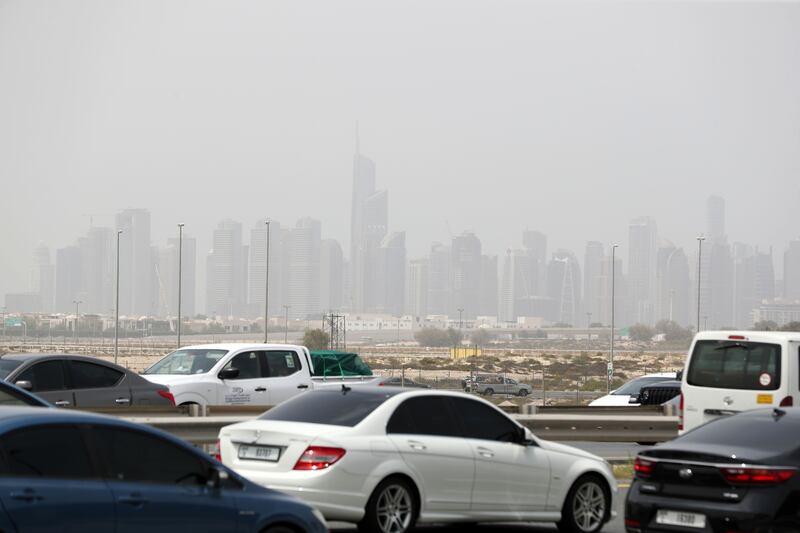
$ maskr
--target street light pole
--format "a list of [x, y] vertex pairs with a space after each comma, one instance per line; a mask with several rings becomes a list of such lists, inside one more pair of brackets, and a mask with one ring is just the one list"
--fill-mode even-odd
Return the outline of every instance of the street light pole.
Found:
[[284, 344], [288, 343], [287, 342], [288, 336], [288, 311], [291, 306], [287, 305], [283, 305], [283, 306], [285, 313], [285, 329]]
[[457, 310], [459, 313], [459, 331], [462, 329], [463, 325], [462, 321], [462, 317], [464, 309], [462, 308], [458, 308]]
[[79, 310], [79, 305], [84, 302], [77, 300], [73, 300], [74, 305], [75, 304], [76, 308], [75, 315], [74, 334], [73, 336], [76, 343], [77, 343], [77, 339]]
[[266, 255], [265, 278], [265, 297], [264, 320], [264, 342], [268, 344], [268, 321], [269, 299], [269, 269], [270, 247], [270, 220], [266, 220]]
[[611, 265], [612, 275], [611, 298], [611, 328], [610, 351], [610, 358], [609, 367], [607, 370], [607, 392], [610, 392], [611, 381], [613, 373], [614, 351], [615, 329], [615, 270], [616, 272], [615, 263], [615, 253], [618, 246], [617, 244], [612, 244], [612, 254]]
[[178, 292], [177, 323], [177, 348], [181, 348], [181, 333], [182, 311], [181, 307], [182, 301], [182, 234], [185, 223], [179, 223], [178, 226], [179, 231], [178, 268]]
[[115, 309], [115, 328], [114, 351], [114, 362], [117, 363], [118, 355], [119, 318], [119, 283], [120, 261], [120, 235], [122, 234], [122, 230], [117, 230], [116, 249], [116, 286]]
[[590, 312], [586, 312], [587, 318], [587, 350], [588, 350], [590, 346], [591, 336], [591, 319], [592, 313]]
[[701, 270], [702, 244], [705, 239], [702, 235], [697, 237], [698, 245], [698, 265], [697, 288], [697, 327], [696, 331], [699, 332], [700, 330], [700, 320], [701, 298]]

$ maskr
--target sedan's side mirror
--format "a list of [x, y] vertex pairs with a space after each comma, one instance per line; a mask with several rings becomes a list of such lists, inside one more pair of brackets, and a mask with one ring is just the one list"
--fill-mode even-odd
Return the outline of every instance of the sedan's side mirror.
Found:
[[227, 471], [217, 466], [211, 466], [209, 472], [207, 483], [208, 488], [217, 489], [221, 488], [230, 477]]
[[15, 385], [20, 388], [25, 390], [30, 391], [33, 389], [32, 383], [30, 381], [26, 380], [15, 381]]
[[218, 375], [219, 379], [223, 380], [234, 379], [239, 376], [239, 368], [231, 367], [221, 370]]

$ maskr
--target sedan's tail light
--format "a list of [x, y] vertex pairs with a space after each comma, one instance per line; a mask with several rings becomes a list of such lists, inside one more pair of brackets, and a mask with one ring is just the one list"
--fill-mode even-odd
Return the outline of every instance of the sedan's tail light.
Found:
[[221, 462], [222, 461], [221, 456], [221, 441], [217, 439], [216, 444], [212, 454], [217, 460]]
[[175, 399], [173, 394], [168, 390], [158, 390], [158, 395], [164, 398], [169, 400], [172, 404], [174, 407], [175, 403]]
[[652, 461], [648, 461], [637, 456], [634, 463], [634, 469], [636, 477], [643, 478], [649, 478], [652, 474], [654, 466]]
[[794, 476], [796, 469], [747, 467], [738, 468], [732, 467], [719, 468], [723, 476], [729, 483], [736, 485], [771, 485], [783, 483]]
[[294, 466], [294, 470], [319, 470], [327, 468], [335, 463], [345, 455], [346, 451], [340, 448], [313, 446], [309, 446], [304, 452]]

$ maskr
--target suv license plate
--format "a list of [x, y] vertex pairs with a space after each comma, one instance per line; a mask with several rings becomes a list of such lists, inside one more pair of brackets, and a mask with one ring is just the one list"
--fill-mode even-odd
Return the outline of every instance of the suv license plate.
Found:
[[704, 529], [706, 525], [706, 518], [704, 514], [667, 510], [658, 510], [656, 518], [656, 524], [679, 526], [690, 528]]
[[265, 461], [277, 462], [280, 456], [280, 448], [275, 446], [245, 445], [240, 445], [238, 451], [238, 459], [262, 460]]

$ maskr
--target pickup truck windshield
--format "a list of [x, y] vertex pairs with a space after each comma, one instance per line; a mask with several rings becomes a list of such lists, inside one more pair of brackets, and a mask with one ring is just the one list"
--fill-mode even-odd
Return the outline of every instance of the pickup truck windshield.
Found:
[[211, 349], [186, 349], [173, 352], [163, 358], [142, 373], [147, 374], [176, 375], [184, 375], [203, 374], [209, 372], [214, 365], [228, 352], [227, 350]]

